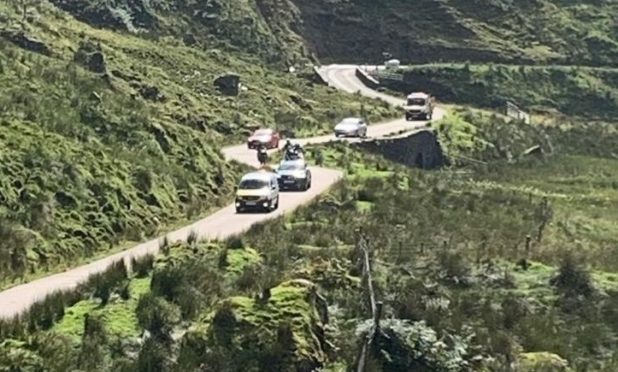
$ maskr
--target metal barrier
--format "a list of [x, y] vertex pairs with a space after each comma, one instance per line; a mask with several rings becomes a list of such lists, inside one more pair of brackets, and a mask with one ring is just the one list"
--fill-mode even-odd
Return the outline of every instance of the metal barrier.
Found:
[[520, 109], [518, 106], [511, 102], [507, 101], [506, 104], [506, 115], [512, 118], [519, 120], [523, 120], [526, 124], [530, 124], [531, 123], [531, 119], [530, 115], [526, 112]]
[[377, 78], [381, 80], [389, 80], [402, 81], [404, 80], [403, 75], [403, 73], [394, 72], [388, 71], [381, 71], [377, 74]]

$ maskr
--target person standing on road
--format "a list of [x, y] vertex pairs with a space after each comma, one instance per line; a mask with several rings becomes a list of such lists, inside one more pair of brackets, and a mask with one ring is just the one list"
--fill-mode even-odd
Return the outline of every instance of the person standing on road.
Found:
[[292, 144], [290, 140], [291, 139], [287, 139], [285, 144], [282, 150], [283, 150], [284, 154], [288, 152], [292, 147]]

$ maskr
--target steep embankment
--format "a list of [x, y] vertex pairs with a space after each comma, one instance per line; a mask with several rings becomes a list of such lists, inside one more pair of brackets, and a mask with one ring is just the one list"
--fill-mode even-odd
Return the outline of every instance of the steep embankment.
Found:
[[417, 1], [395, 0], [358, 1], [322, 0], [314, 1], [292, 0], [300, 8], [303, 21], [302, 33], [320, 58], [331, 60], [366, 60], [374, 63], [382, 61], [381, 53], [387, 51], [404, 61], [414, 63], [440, 60], [455, 61], [489, 61], [552, 62], [616, 66], [618, 59], [618, 26], [615, 21], [618, 14], [618, 6], [615, 2], [588, 0], [574, 3], [559, 0], [523, 1], [479, 0], [427, 0]]
[[[218, 34], [219, 44], [188, 39], [158, 30], [124, 30], [106, 17], [85, 16], [107, 8], [104, 3], [92, 1], [74, 9], [69, 2], [57, 3], [75, 12], [79, 19], [47, 2], [24, 9], [12, 3], [0, 4], [0, 159], [0, 282], [2, 286], [46, 269], [52, 269], [117, 248], [125, 242], [138, 242], [227, 202], [240, 171], [240, 166], [227, 163], [219, 150], [224, 143], [240, 141], [257, 125], [276, 126], [282, 131], [300, 136], [328, 131], [334, 122], [343, 116], [359, 112], [361, 104], [374, 121], [394, 112], [384, 104], [359, 97], [345, 97], [326, 87], [315, 85], [304, 71], [292, 74], [243, 52], [245, 34]], [[192, 21], [169, 7], [169, 18], [156, 16], [157, 24], [166, 25], [168, 19]], [[85, 22], [96, 20], [109, 28], [97, 28]], [[259, 33], [241, 28], [247, 35], [270, 34], [268, 29]], [[239, 20], [244, 8], [230, 8]], [[225, 76], [229, 70], [240, 78], [240, 87], [235, 84], [234, 75]], [[129, 22], [117, 8], [113, 14]], [[131, 22], [145, 21], [134, 15]], [[276, 49], [267, 49], [268, 53], [277, 53]], [[192, 14], [186, 6], [182, 11]]]

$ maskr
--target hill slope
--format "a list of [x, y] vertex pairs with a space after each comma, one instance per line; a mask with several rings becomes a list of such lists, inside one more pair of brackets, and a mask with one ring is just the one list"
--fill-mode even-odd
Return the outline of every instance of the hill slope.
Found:
[[312, 1], [292, 0], [300, 9], [304, 23], [302, 33], [320, 58], [327, 60], [353, 60], [365, 59], [373, 63], [382, 62], [382, 51], [387, 51], [403, 61], [414, 63], [440, 60], [455, 61], [535, 62], [603, 65], [618, 65], [618, 6], [617, 2], [589, 0], [574, 2], [557, 0], [521, 1], [489, 0], [421, 0], [417, 1], [395, 0], [358, 1], [324, 0]]
[[[391, 110], [381, 103], [358, 97], [346, 97], [306, 79], [306, 73], [290, 74], [253, 56], [228, 49], [205, 48], [200, 44], [188, 44], [172, 35], [159, 38], [147, 33], [92, 27], [49, 3], [27, 8], [24, 20], [21, 9], [7, 3], [0, 3], [0, 126], [0, 218], [2, 222], [0, 250], [0, 281], [34, 272], [46, 265], [50, 268], [107, 250], [125, 241], [138, 241], [183, 220], [192, 218], [228, 200], [240, 171], [238, 166], [227, 164], [219, 150], [223, 143], [242, 141], [255, 126], [268, 125], [299, 135], [328, 131], [333, 122], [345, 115], [359, 112], [362, 104], [373, 120], [391, 114]], [[238, 74], [242, 86], [238, 93], [224, 94], [213, 82], [229, 71]], [[235, 36], [220, 40], [222, 48], [236, 44]]]

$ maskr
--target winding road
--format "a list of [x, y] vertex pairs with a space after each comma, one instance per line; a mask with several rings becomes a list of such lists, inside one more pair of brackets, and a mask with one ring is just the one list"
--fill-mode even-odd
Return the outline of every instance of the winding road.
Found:
[[[269, 214], [236, 214], [234, 205], [230, 205], [201, 220], [166, 235], [170, 242], [186, 239], [193, 230], [202, 239], [221, 239], [244, 232], [254, 224], [283, 215], [308, 202], [327, 190], [343, 176], [342, 171], [312, 166], [312, 188], [302, 193], [281, 193], [279, 209]], [[13, 287], [0, 293], [0, 318], [11, 318], [24, 312], [34, 303], [57, 291], [70, 290], [80, 283], [86, 281], [89, 276], [103, 271], [113, 263], [123, 258], [127, 263], [134, 257], [158, 253], [160, 239], [154, 239], [127, 250], [67, 271]], [[319, 68], [319, 72], [330, 85], [340, 90], [352, 93], [359, 92], [365, 96], [382, 99], [393, 105], [401, 105], [404, 100], [372, 90], [356, 78], [355, 71], [358, 65], [330, 65]], [[417, 121], [407, 122], [403, 118], [368, 126], [368, 138], [378, 138], [405, 130], [413, 131], [426, 126], [426, 121]], [[255, 167], [259, 165], [254, 151], [250, 150], [244, 144], [225, 148], [222, 151], [227, 159], [232, 159]], [[358, 139], [338, 139], [333, 135], [296, 140], [303, 145], [322, 143], [332, 141], [358, 141]], [[436, 108], [434, 112], [434, 119], [438, 119], [444, 115], [444, 109]]]

